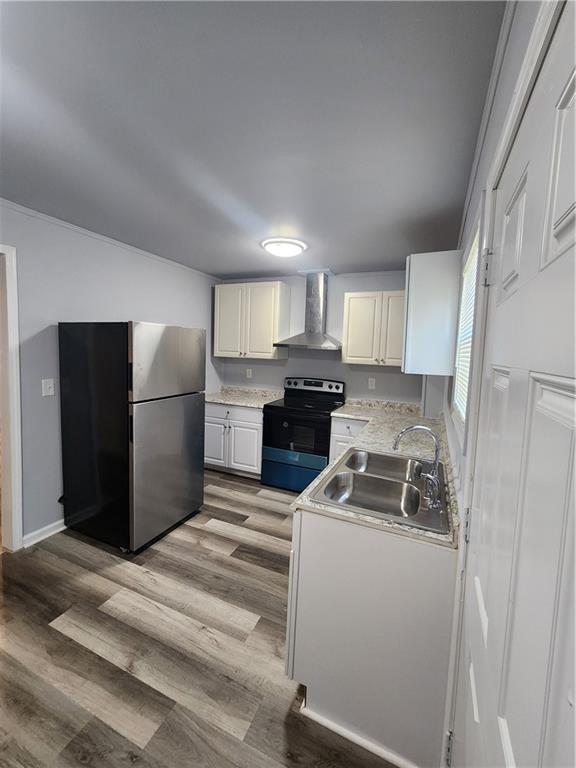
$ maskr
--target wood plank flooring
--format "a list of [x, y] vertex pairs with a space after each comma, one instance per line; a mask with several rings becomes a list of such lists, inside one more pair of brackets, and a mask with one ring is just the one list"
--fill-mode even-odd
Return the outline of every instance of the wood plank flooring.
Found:
[[260, 487], [259, 482], [207, 471], [205, 485], [205, 503], [200, 513], [136, 556], [126, 556], [71, 532], [59, 533], [27, 551], [0, 555], [0, 768], [65, 768], [71, 766], [165, 768], [282, 768], [386, 768], [388, 764], [299, 714], [303, 693], [284, 673], [284, 646], [293, 494]]

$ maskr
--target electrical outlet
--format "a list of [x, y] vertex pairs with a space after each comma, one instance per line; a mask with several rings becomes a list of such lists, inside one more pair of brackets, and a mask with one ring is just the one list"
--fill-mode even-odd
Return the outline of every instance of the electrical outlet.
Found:
[[50, 396], [54, 396], [55, 392], [54, 383], [54, 379], [41, 379], [41, 391], [43, 397]]
[[248, 379], [252, 379], [252, 370], [251, 368], [247, 368], [246, 371], [246, 378]]
[[375, 390], [376, 386], [376, 379], [373, 377], [369, 377], [368, 380], [368, 389], [371, 390]]

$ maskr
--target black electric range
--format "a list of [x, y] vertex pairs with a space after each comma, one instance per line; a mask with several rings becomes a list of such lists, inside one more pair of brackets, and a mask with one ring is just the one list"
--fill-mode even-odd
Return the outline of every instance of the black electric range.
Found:
[[263, 439], [261, 480], [263, 484], [301, 492], [328, 464], [331, 424], [331, 412], [345, 403], [345, 384], [341, 381], [295, 377], [286, 377], [284, 384], [284, 398], [263, 405]]

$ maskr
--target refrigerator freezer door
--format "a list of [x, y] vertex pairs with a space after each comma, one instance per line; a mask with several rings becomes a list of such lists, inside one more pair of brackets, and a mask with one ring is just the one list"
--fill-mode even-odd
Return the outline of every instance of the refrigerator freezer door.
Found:
[[132, 383], [131, 402], [137, 402], [196, 392], [205, 391], [206, 334], [205, 329], [195, 329], [140, 322], [134, 322], [130, 324], [131, 343]]
[[199, 508], [203, 502], [204, 444], [204, 394], [192, 394], [178, 397], [135, 404], [131, 406], [132, 426], [131, 539], [131, 550], [137, 550]]

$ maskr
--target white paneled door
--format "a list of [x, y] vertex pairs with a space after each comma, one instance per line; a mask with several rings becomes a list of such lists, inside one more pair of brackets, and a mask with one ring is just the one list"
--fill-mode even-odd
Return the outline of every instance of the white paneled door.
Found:
[[463, 640], [456, 715], [454, 764], [478, 767], [574, 766], [574, 476], [576, 409], [574, 313], [575, 250], [574, 245], [574, 5], [568, 2], [565, 7], [495, 191], [492, 280], [489, 295], [477, 456], [473, 495], [466, 586]]

